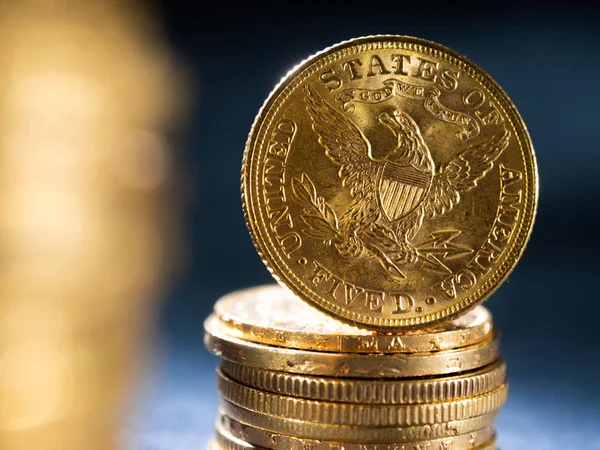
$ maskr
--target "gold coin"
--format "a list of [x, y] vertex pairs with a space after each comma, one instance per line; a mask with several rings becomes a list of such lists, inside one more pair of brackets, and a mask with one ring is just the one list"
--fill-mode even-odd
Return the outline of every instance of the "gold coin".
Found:
[[[416, 443], [396, 444], [376, 444], [374, 448], [378, 450], [381, 448], [395, 450], [420, 450], [424, 449], [431, 450], [495, 450], [497, 449], [495, 439], [479, 447], [448, 447], [445, 441], [441, 441], [437, 447], [426, 446], [430, 444], [428, 441]], [[242, 441], [225, 441], [223, 437], [220, 441], [216, 440], [210, 444], [210, 450], [240, 450], [263, 449], [265, 448], [251, 445]], [[340, 443], [331, 448], [338, 450], [346, 450], [349, 448], [354, 448], [352, 444], [344, 443]], [[366, 448], [370, 448], [369, 445], [358, 444], [360, 449]], [[306, 446], [301, 449], [305, 450]]]
[[403, 378], [455, 374], [487, 366], [499, 358], [498, 336], [478, 344], [460, 349], [407, 355], [401, 354], [377, 354], [373, 355], [344, 353], [312, 352], [264, 345], [238, 339], [228, 335], [226, 329], [217, 317], [212, 315], [205, 322], [205, 346], [213, 353], [231, 362], [262, 368], [268, 370], [309, 375], [354, 378]]
[[221, 396], [227, 401], [245, 409], [278, 417], [314, 423], [349, 426], [372, 427], [398, 427], [442, 423], [479, 416], [498, 410], [505, 403], [509, 388], [505, 383], [498, 389], [479, 396], [465, 399], [426, 404], [381, 405], [341, 403], [304, 399], [266, 392], [247, 387], [232, 380], [219, 371], [218, 378], [218, 388]]
[[[478, 447], [448, 447], [444, 441], [440, 441], [439, 447], [423, 447], [423, 445], [428, 445], [429, 442], [422, 443], [392, 444], [385, 446], [377, 445], [376, 448], [387, 448], [395, 450], [420, 450], [424, 448], [428, 450], [444, 450], [448, 449], [457, 450], [497, 450], [495, 440]], [[217, 442], [212, 443], [210, 449], [213, 450], [230, 450], [253, 449], [263, 449], [263, 447], [252, 446], [242, 441], [230, 442], [220, 444]], [[345, 450], [350, 447], [348, 443], [340, 443], [336, 445], [335, 450]], [[369, 447], [361, 444], [360, 449]]]
[[493, 439], [493, 440], [477, 449], [478, 450], [497, 450], [497, 446], [496, 439]]
[[491, 334], [492, 322], [490, 313], [482, 306], [475, 308], [463, 316], [432, 329], [414, 331], [401, 334], [381, 334], [342, 323], [308, 306], [286, 289], [277, 285], [250, 288], [231, 293], [220, 299], [215, 306], [215, 313], [229, 328], [228, 332], [232, 335], [243, 339], [264, 344], [300, 349], [346, 353], [414, 353], [458, 348], [479, 343]]
[[326, 441], [301, 438], [278, 433], [274, 433], [245, 425], [222, 415], [217, 425], [217, 441], [221, 444], [221, 448], [230, 448], [228, 442], [242, 442], [246, 445], [252, 445], [259, 448], [268, 448], [274, 450], [304, 450], [308, 448], [312, 450], [418, 450], [422, 449], [433, 450], [468, 450], [478, 448], [494, 439], [494, 430], [492, 426], [487, 426], [481, 429], [465, 434], [438, 439], [412, 442], [403, 444], [387, 443]]
[[490, 76], [462, 55], [438, 44], [407, 36], [371, 36], [344, 42], [314, 55], [293, 69], [270, 95], [254, 122], [246, 148], [242, 171], [242, 197], [247, 224], [260, 255], [275, 277], [305, 301], [342, 320], [374, 329], [409, 329], [430, 327], [458, 316], [493, 293], [516, 265], [531, 232], [537, 203], [538, 179], [533, 148], [526, 128], [513, 103]]
[[214, 441], [213, 450], [239, 450], [260, 449], [264, 448], [247, 442], [234, 436], [226, 431], [221, 426], [217, 424], [216, 431], [216, 437]]
[[380, 380], [344, 379], [329, 377], [317, 377], [271, 371], [259, 368], [223, 361], [220, 367], [227, 376], [240, 383], [253, 388], [274, 393], [315, 400], [349, 403], [376, 404], [403, 404], [430, 403], [474, 397], [495, 390], [506, 382], [506, 366], [501, 360], [482, 369], [451, 377]]
[[373, 443], [378, 442], [407, 442], [445, 438], [473, 432], [494, 424], [497, 412], [462, 420], [433, 424], [429, 424], [407, 427], [353, 427], [301, 421], [278, 417], [245, 409], [219, 398], [219, 413], [245, 425], [275, 433], [279, 433], [300, 438], [354, 442], [369, 441]]

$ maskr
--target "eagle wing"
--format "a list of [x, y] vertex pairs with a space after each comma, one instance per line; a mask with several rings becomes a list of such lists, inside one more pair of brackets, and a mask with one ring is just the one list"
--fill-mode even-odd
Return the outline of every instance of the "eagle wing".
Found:
[[305, 98], [307, 105], [307, 110], [312, 121], [312, 127], [318, 136], [319, 143], [324, 147], [326, 155], [337, 165], [341, 166], [338, 173], [342, 181], [342, 185], [350, 188], [352, 197], [361, 198], [373, 193], [373, 185], [377, 171], [376, 165], [370, 158], [370, 143], [356, 125], [342, 113], [328, 103], [316, 92], [308, 86], [305, 89], [307, 94]]
[[499, 133], [486, 141], [466, 147], [456, 156], [442, 167], [439, 173], [434, 176], [429, 194], [423, 204], [425, 215], [430, 217], [443, 214], [451, 210], [460, 200], [460, 194], [468, 191], [476, 186], [478, 181], [484, 177], [492, 168], [495, 162], [508, 145], [511, 134], [506, 128], [503, 133]]

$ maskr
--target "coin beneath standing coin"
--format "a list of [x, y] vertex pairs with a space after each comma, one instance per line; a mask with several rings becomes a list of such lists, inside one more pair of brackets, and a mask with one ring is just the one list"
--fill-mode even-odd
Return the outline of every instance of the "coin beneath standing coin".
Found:
[[480, 369], [453, 376], [404, 378], [405, 379], [354, 379], [312, 376], [266, 370], [261, 368], [225, 361], [221, 361], [220, 370], [230, 378], [245, 386], [268, 392], [309, 399], [343, 403], [392, 405], [397, 404], [430, 404], [479, 396], [497, 389], [506, 382], [506, 366], [501, 360]]
[[515, 266], [524, 249], [533, 225], [537, 201], [538, 181], [534, 151], [524, 123], [510, 99], [488, 74], [464, 57], [439, 44], [404, 36], [373, 36], [344, 42], [311, 57], [290, 72], [270, 95], [256, 119], [247, 144], [242, 171], [243, 203], [248, 226], [256, 246], [273, 275], [302, 299], [339, 319], [369, 328], [395, 330], [431, 327], [459, 316], [494, 292]]
[[459, 318], [430, 329], [405, 332], [401, 334], [384, 334], [348, 325], [321, 313], [300, 300], [288, 290], [278, 285], [269, 285], [250, 288], [228, 294], [220, 299], [215, 306], [215, 313], [228, 328], [230, 334], [241, 339], [264, 344], [298, 349], [346, 353], [413, 353], [448, 350], [477, 344], [489, 337], [492, 331], [491, 314], [482, 306], [477, 307]]
[[227, 361], [267, 370], [305, 375], [352, 378], [399, 378], [433, 376], [457, 374], [482, 368], [495, 362], [500, 357], [498, 336], [494, 335], [479, 344], [452, 350], [409, 354], [367, 354], [319, 352], [286, 348], [255, 343], [230, 336], [227, 329], [216, 316], [212, 315], [205, 320], [205, 345], [209, 351]]
[[396, 443], [439, 439], [475, 432], [485, 427], [493, 426], [499, 412], [491, 413], [466, 419], [431, 425], [421, 425], [409, 427], [360, 427], [332, 425], [282, 418], [245, 409], [219, 398], [219, 413], [225, 420], [229, 419], [249, 427], [261, 429], [271, 433], [280, 434], [313, 440], [330, 440], [334, 437], [343, 442], [363, 442], [372, 444], [390, 442]]
[[219, 371], [218, 376], [218, 388], [221, 398], [244, 409], [289, 420], [296, 420], [324, 425], [367, 427], [403, 427], [445, 423], [479, 416], [498, 411], [506, 401], [508, 393], [508, 385], [504, 384], [492, 391], [473, 397], [427, 404], [361, 404], [343, 403], [305, 399], [258, 390], [236, 382]]
[[423, 449], [430, 450], [474, 450], [494, 440], [495, 436], [493, 427], [489, 426], [467, 433], [444, 438], [422, 441], [414, 441], [407, 444], [390, 442], [386, 443], [378, 442], [341, 442], [301, 438], [278, 433], [275, 433], [245, 425], [226, 416], [221, 416], [216, 425], [217, 439], [225, 448], [229, 442], [244, 442], [262, 448], [269, 448], [273, 450], [304, 450], [308, 448], [312, 450], [415, 450]]

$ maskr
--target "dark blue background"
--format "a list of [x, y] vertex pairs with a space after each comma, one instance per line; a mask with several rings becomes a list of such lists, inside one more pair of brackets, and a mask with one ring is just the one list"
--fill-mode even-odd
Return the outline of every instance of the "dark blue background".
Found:
[[202, 323], [217, 298], [230, 290], [273, 281], [252, 246], [242, 215], [239, 187], [241, 159], [247, 134], [259, 108], [275, 84], [295, 64], [315, 52], [342, 40], [369, 34], [406, 34], [433, 40], [463, 53], [491, 74], [513, 99], [529, 128], [537, 153], [541, 183], [539, 211], [532, 239], [518, 267], [501, 289], [487, 303], [500, 330], [511, 381], [511, 396], [498, 421], [502, 449], [600, 449], [597, 431], [600, 424], [600, 352], [598, 348], [600, 301], [597, 288], [599, 243], [600, 164], [600, 88], [600, 17], [596, 8], [573, 2], [560, 6], [504, 2], [408, 2], [386, 0], [375, 2], [266, 3], [241, 5], [227, 2], [202, 6], [195, 2], [159, 2], [159, 11], [171, 45], [190, 72], [197, 87], [187, 133], [178, 137], [182, 170], [180, 176], [187, 200], [188, 263], [165, 304], [161, 324], [165, 342], [162, 366], [145, 399], [140, 422], [143, 431], [134, 438], [141, 448], [199, 449], [211, 433], [216, 395], [212, 373], [217, 361], [202, 348]]

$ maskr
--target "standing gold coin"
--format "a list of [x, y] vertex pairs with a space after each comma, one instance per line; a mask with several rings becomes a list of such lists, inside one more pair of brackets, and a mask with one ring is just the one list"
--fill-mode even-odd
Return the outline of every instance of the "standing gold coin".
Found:
[[467, 450], [476, 449], [494, 440], [495, 436], [493, 427], [489, 426], [468, 433], [445, 438], [411, 442], [403, 444], [391, 443], [347, 442], [327, 440], [316, 440], [291, 436], [279, 433], [275, 433], [248, 426], [222, 415], [216, 426], [217, 432], [217, 440], [221, 443], [223, 448], [229, 448], [229, 442], [243, 442], [261, 448], [268, 448], [274, 450], [304, 450], [308, 448], [312, 450], [418, 450], [422, 449], [433, 450]]
[[213, 353], [231, 362], [262, 368], [268, 370], [309, 375], [354, 378], [399, 378], [450, 375], [481, 368], [495, 362], [499, 357], [499, 345], [497, 336], [476, 345], [453, 350], [412, 354], [408, 355], [400, 354], [360, 354], [319, 352], [300, 350], [264, 345], [242, 340], [229, 335], [226, 328], [216, 316], [210, 316], [205, 322], [205, 345]]
[[463, 56], [438, 44], [406, 36], [375, 36], [346, 41], [313, 56], [295, 68], [273, 91], [256, 118], [247, 144], [242, 172], [243, 205], [250, 233], [261, 256], [276, 278], [307, 302], [342, 320], [374, 329], [409, 329], [429, 327], [455, 318], [490, 295], [511, 272], [523, 252], [533, 224], [537, 201], [538, 181], [534, 152], [527, 130], [513, 103], [489, 75]]
[[384, 334], [351, 326], [334, 319], [306, 305], [288, 290], [278, 285], [270, 285], [246, 289], [229, 294], [221, 298], [215, 305], [215, 313], [229, 328], [229, 333], [242, 339], [264, 344], [300, 349], [346, 353], [414, 353], [453, 349], [480, 343], [488, 337], [492, 330], [491, 314], [482, 306], [478, 307], [452, 321], [427, 330], [410, 331], [402, 334]]
[[264, 391], [285, 395], [315, 400], [347, 403], [395, 405], [394, 404], [436, 403], [478, 396], [497, 389], [506, 382], [506, 366], [501, 360], [482, 369], [454, 376], [404, 379], [352, 379], [310, 376], [271, 371], [260, 368], [223, 361], [220, 367], [222, 372], [232, 379], [244, 385]]

